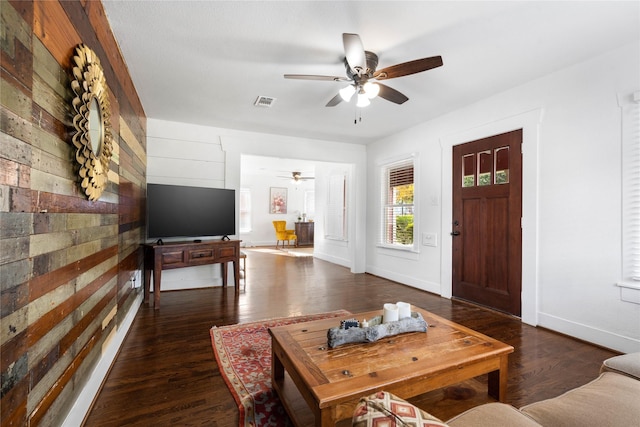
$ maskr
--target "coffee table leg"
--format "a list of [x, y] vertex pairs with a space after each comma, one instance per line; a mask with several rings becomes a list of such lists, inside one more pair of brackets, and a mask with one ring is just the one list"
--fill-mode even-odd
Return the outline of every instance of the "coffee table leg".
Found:
[[508, 356], [507, 355], [500, 357], [500, 369], [489, 373], [488, 376], [488, 394], [494, 398], [501, 402], [506, 403], [508, 372]]
[[335, 408], [331, 407], [327, 408], [321, 410], [320, 415], [320, 420], [316, 419], [316, 427], [335, 427], [336, 421], [334, 413]]
[[284, 377], [284, 367], [281, 361], [278, 356], [275, 348], [272, 348], [272, 362], [271, 360], [272, 368], [272, 379], [274, 383], [277, 380], [282, 380]]

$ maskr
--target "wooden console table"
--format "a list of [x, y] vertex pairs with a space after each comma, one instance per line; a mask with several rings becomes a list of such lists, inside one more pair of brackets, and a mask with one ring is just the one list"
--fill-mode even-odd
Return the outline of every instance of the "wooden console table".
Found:
[[222, 285], [227, 286], [228, 262], [233, 262], [235, 292], [239, 292], [239, 278], [240, 240], [188, 242], [170, 242], [163, 244], [152, 243], [144, 245], [145, 259], [144, 266], [145, 272], [144, 299], [145, 304], [149, 301], [151, 270], [153, 272], [154, 309], [160, 309], [160, 293], [161, 271], [164, 270], [220, 263], [222, 267]]

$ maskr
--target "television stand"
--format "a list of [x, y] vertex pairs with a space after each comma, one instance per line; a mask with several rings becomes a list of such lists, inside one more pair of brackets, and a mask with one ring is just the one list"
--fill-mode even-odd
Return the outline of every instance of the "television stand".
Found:
[[221, 264], [222, 276], [222, 286], [227, 287], [228, 265], [229, 261], [233, 263], [235, 293], [239, 293], [240, 268], [239, 264], [240, 254], [240, 240], [226, 240], [224, 241], [184, 242], [150, 243], [144, 245], [144, 302], [149, 303], [151, 273], [153, 277], [154, 309], [160, 309], [160, 294], [161, 274], [162, 270], [182, 268], [201, 265], [216, 264]]

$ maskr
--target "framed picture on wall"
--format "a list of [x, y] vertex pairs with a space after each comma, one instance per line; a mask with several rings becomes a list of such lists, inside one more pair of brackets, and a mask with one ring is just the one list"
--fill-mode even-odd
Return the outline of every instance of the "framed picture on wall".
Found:
[[277, 187], [270, 187], [270, 213], [275, 214], [287, 214], [287, 188]]

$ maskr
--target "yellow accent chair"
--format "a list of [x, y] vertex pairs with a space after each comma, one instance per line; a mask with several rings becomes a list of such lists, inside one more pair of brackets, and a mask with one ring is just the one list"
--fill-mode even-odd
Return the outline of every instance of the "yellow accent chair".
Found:
[[274, 226], [276, 235], [276, 249], [278, 249], [280, 241], [282, 241], [282, 247], [283, 249], [286, 241], [291, 247], [291, 241], [293, 240], [297, 248], [297, 237], [294, 230], [286, 229], [286, 221], [273, 221]]

